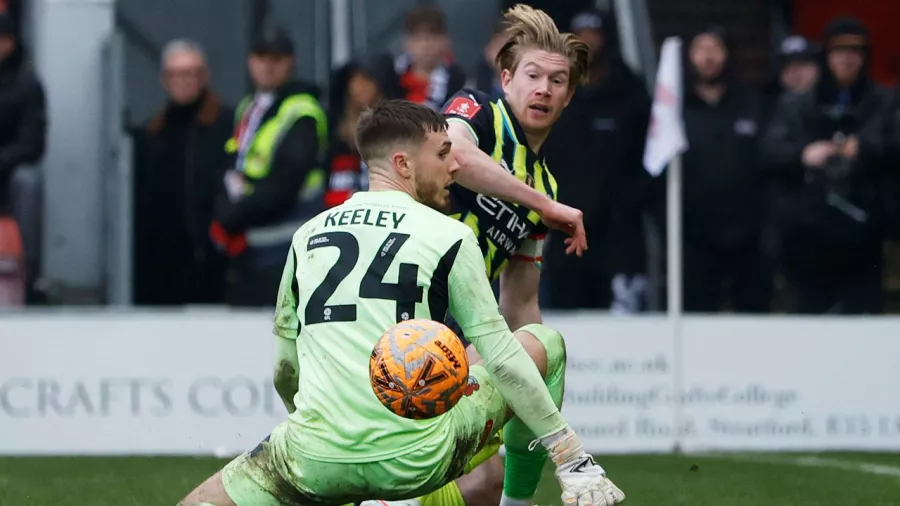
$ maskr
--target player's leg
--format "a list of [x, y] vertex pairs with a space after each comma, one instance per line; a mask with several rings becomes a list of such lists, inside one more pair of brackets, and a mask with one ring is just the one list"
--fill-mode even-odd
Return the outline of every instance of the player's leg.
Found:
[[[500, 502], [504, 476], [504, 466], [503, 459], [495, 453], [491, 457], [481, 463], [470, 472], [462, 476], [454, 482], [459, 491], [459, 495], [462, 499], [460, 505], [471, 506], [497, 506]], [[430, 497], [426, 496], [422, 506], [436, 506], [443, 503], [437, 501], [429, 502]]]
[[198, 487], [177, 505], [180, 506], [279, 506], [284, 503], [273, 492], [279, 490], [287, 490], [286, 481], [276, 472], [272, 463], [273, 459], [270, 437], [266, 437], [256, 448], [237, 457]]
[[[520, 505], [528, 505], [536, 490], [548, 455], [546, 449], [541, 445], [531, 446], [537, 438], [520, 419], [514, 417], [504, 426], [503, 435], [506, 453], [502, 504], [511, 506]], [[566, 354], [565, 345], [561, 334], [555, 330], [540, 324], [531, 324], [516, 330], [516, 336], [535, 363], [545, 380], [546, 385], [556, 405], [561, 408], [565, 384]]]
[[231, 499], [226, 492], [222, 480], [222, 471], [220, 470], [196, 488], [177, 505], [180, 506], [237, 506]]
[[[462, 506], [495, 506], [500, 503], [503, 488], [505, 471], [503, 458], [497, 454], [503, 442], [503, 435], [506, 431], [500, 431], [481, 451], [469, 465], [475, 468], [445, 488], [452, 488], [455, 484], [463, 501]], [[515, 337], [523, 346], [538, 368], [542, 376], [546, 378], [547, 374], [547, 353], [544, 346], [540, 340], [535, 338], [532, 332], [523, 328], [515, 332]], [[483, 360], [472, 345], [467, 348], [470, 364], [481, 364]], [[422, 506], [435, 506], [442, 503], [429, 501], [430, 497], [426, 496], [423, 501]], [[516, 419], [509, 412], [507, 426]], [[479, 462], [474, 462], [480, 458], [485, 459], [483, 465]], [[439, 495], [443, 491], [438, 491], [435, 495]], [[543, 334], [540, 330], [535, 332]]]
[[497, 454], [502, 443], [501, 433], [493, 435], [481, 450], [466, 464], [463, 476], [424, 496], [406, 500], [396, 501], [372, 500], [363, 502], [358, 506], [495, 506], [499, 503], [503, 481], [503, 461]]
[[[252, 450], [238, 456], [212, 477], [186, 497], [178, 506], [282, 506], [288, 504], [314, 504], [320, 502], [314, 499], [323, 499], [320, 490], [328, 497], [327, 487], [318, 487], [319, 483], [330, 485], [342, 478], [327, 479], [328, 466], [313, 467], [292, 452], [291, 442], [287, 434], [287, 424], [281, 424], [274, 429], [271, 434]], [[304, 483], [315, 482], [317, 486], [315, 495]], [[306, 468], [315, 471], [315, 476], [306, 476]], [[348, 488], [352, 488], [350, 481], [342, 480]], [[331, 475], [339, 476], [341, 471], [331, 471]]]

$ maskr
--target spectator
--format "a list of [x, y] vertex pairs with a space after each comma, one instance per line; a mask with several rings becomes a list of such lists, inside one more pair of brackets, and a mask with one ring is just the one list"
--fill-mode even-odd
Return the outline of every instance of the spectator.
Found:
[[46, 106], [43, 86], [26, 59], [25, 48], [17, 36], [15, 25], [11, 16], [0, 12], [0, 213], [8, 212], [10, 203], [9, 186], [14, 169], [23, 164], [35, 163], [43, 156], [45, 148], [46, 128]]
[[141, 305], [175, 305], [224, 302], [226, 259], [213, 245], [207, 232], [212, 221], [214, 205], [229, 160], [222, 147], [230, 136], [233, 113], [209, 87], [209, 73], [203, 49], [196, 43], [185, 40], [174, 40], [165, 47], [161, 59], [161, 82], [168, 98], [165, 105], [137, 136], [135, 147], [134, 206], [134, 303]]
[[452, 62], [450, 55], [450, 39], [448, 35], [445, 17], [439, 6], [432, 4], [421, 4], [412, 8], [407, 15], [404, 42], [404, 53], [395, 59], [395, 70], [399, 78], [406, 99], [420, 104], [424, 104], [436, 110], [440, 109], [449, 98], [464, 86], [466, 78], [462, 70]]
[[763, 198], [764, 191], [758, 148], [760, 106], [757, 95], [737, 80], [731, 69], [731, 48], [722, 27], [712, 26], [693, 37], [686, 46], [685, 79], [683, 115], [689, 148], [683, 155], [683, 269], [684, 309], [691, 312], [719, 312], [727, 304], [737, 312], [766, 312], [770, 304], [772, 273], [762, 249], [762, 234], [764, 225]]
[[226, 190], [219, 204], [210, 233], [214, 241], [233, 259], [226, 299], [230, 304], [238, 306], [272, 306], [275, 302], [285, 259], [293, 234], [305, 220], [322, 210], [322, 200], [325, 188], [325, 174], [321, 167], [327, 140], [327, 120], [320, 104], [315, 86], [294, 80], [294, 43], [281, 28], [266, 26], [254, 42], [247, 62], [256, 91], [244, 99], [238, 107], [234, 134], [227, 144], [228, 151], [235, 156], [233, 167], [225, 176]]
[[370, 61], [358, 61], [349, 63], [337, 71], [332, 78], [330, 117], [329, 124], [333, 125], [330, 134], [328, 161], [329, 177], [329, 187], [325, 197], [325, 207], [333, 207], [345, 201], [353, 192], [368, 189], [368, 174], [356, 148], [355, 135], [357, 120], [363, 110], [383, 98], [397, 98], [400, 94], [396, 77], [393, 71], [391, 58], [387, 56], [374, 58]]
[[779, 188], [775, 211], [779, 231], [781, 268], [795, 299], [793, 310], [800, 313], [836, 313], [845, 314], [878, 313], [882, 311], [882, 245], [884, 237], [881, 189], [883, 170], [891, 161], [887, 159], [894, 98], [892, 93], [874, 83], [868, 76], [870, 46], [867, 29], [854, 19], [840, 18], [829, 24], [822, 39], [826, 58], [821, 79], [811, 92], [784, 95], [767, 132], [764, 147], [765, 160]]
[[473, 79], [467, 85], [467, 87], [479, 90], [488, 95], [492, 100], [496, 100], [504, 95], [501, 87], [499, 74], [495, 62], [496, 55], [508, 39], [504, 36], [505, 26], [501, 19], [494, 24], [492, 36], [484, 48], [483, 59], [477, 63]]
[[645, 307], [646, 275], [646, 253], [642, 215], [647, 208], [651, 187], [656, 181], [643, 170], [642, 158], [651, 103], [645, 83], [631, 71], [621, 58], [610, 18], [600, 11], [590, 10], [576, 15], [570, 29], [591, 47], [592, 57], [588, 83], [577, 90], [549, 137], [544, 150], [548, 165], [559, 183], [559, 201], [583, 210], [586, 230], [592, 246], [582, 259], [566, 258], [564, 236], [551, 231], [545, 255], [544, 302], [549, 309], [610, 308], [625, 312], [639, 311]]
[[774, 77], [764, 88], [766, 125], [771, 117], [780, 96], [783, 92], [802, 93], [809, 91], [819, 79], [819, 48], [805, 37], [794, 35], [784, 39], [780, 45], [776, 59], [776, 69]]

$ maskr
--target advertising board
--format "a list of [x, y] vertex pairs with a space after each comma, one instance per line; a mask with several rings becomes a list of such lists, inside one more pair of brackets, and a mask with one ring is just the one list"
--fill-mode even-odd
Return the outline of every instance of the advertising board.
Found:
[[[673, 339], [669, 321], [659, 317], [622, 318], [589, 314], [547, 315], [546, 323], [560, 329], [567, 341], [568, 366], [564, 413], [590, 451], [605, 453], [667, 452], [677, 444], [687, 450], [763, 450], [900, 449], [900, 321], [893, 319], [685, 318], [680, 341]], [[271, 384], [272, 339], [268, 314], [215, 311], [175, 313], [56, 313], [4, 316], [0, 321], [0, 454], [26, 455], [45, 454], [233, 454], [256, 445], [287, 413]]]

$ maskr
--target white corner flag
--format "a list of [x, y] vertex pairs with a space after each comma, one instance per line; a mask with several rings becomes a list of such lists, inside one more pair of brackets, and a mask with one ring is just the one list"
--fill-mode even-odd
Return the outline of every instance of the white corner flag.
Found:
[[643, 161], [644, 167], [652, 176], [659, 176], [668, 163], [687, 148], [687, 144], [682, 117], [683, 86], [682, 75], [681, 48], [682, 43], [679, 37], [670, 37], [665, 40], [662, 47], [655, 88], [651, 115]]

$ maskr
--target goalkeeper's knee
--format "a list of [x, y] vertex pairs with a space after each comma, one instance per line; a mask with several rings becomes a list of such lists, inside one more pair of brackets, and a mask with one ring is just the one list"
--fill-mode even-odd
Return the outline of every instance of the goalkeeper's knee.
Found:
[[560, 332], [552, 328], [542, 324], [529, 324], [518, 329], [517, 332], [522, 331], [532, 335], [541, 343], [545, 351], [546, 359], [546, 381], [551, 381], [559, 378], [564, 375], [566, 366], [566, 349], [564, 339]]

